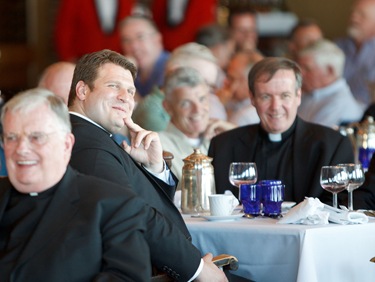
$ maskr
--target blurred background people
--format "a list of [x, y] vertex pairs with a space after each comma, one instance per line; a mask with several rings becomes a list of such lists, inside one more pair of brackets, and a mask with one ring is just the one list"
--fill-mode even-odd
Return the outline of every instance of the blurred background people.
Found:
[[299, 116], [305, 120], [310, 122], [317, 123], [330, 127], [337, 128], [341, 125], [359, 121], [361, 119], [364, 110], [363, 105], [358, 103], [354, 97], [346, 81], [343, 77], [343, 72], [345, 61], [345, 56], [341, 49], [334, 43], [328, 40], [322, 39], [302, 49], [298, 54], [297, 61], [301, 67], [303, 78], [302, 88], [303, 92], [301, 104], [298, 110]]
[[151, 1], [150, 8], [151, 14], [163, 37], [163, 42], [166, 50], [171, 52], [176, 48], [187, 43], [194, 41], [197, 32], [202, 26], [216, 22], [216, 14], [219, 1], [217, 0], [206, 0], [202, 1], [192, 0], [155, 0]]
[[50, 65], [44, 70], [40, 78], [38, 83], [38, 87], [42, 87], [51, 91], [56, 95], [62, 98], [67, 105], [68, 103], [69, 93], [75, 67], [75, 64], [70, 62], [66, 62], [60, 61], [62, 62], [57, 62]]
[[212, 53], [216, 58], [218, 64], [221, 69], [225, 71], [228, 64], [231, 58], [234, 53], [235, 47], [235, 43], [231, 36], [230, 31], [227, 27], [216, 24], [212, 24], [201, 27], [198, 31], [194, 41], [209, 48]]
[[[258, 167], [258, 180], [273, 179], [281, 180], [285, 185], [285, 201], [301, 202], [306, 197], [316, 197], [325, 203], [332, 204], [332, 194], [320, 187], [320, 170], [323, 165], [333, 165], [339, 163], [349, 163], [354, 162], [354, 156], [352, 146], [348, 138], [333, 129], [304, 121], [297, 116], [297, 110], [301, 100], [302, 75], [298, 65], [293, 61], [286, 58], [276, 57], [269, 57], [258, 62], [251, 68], [248, 78], [248, 83], [253, 104], [256, 108], [260, 119], [260, 123], [236, 128], [223, 133], [215, 137], [211, 141], [208, 154], [213, 160], [216, 188], [217, 193], [222, 193], [229, 188], [237, 197], [239, 189], [232, 186], [228, 179], [228, 170], [231, 162], [255, 162]], [[345, 197], [343, 192], [338, 198]], [[344, 199], [340, 199], [342, 203], [347, 203]]]
[[[210, 117], [222, 120], [227, 120], [226, 110], [216, 94], [219, 77], [219, 68], [216, 59], [207, 47], [197, 43], [192, 42], [183, 45], [175, 49], [171, 54], [166, 65], [166, 74], [179, 67], [192, 67], [199, 71], [210, 88], [209, 102], [210, 100]], [[155, 88], [152, 94], [148, 95], [141, 101], [137, 105], [132, 116], [133, 120], [142, 127], [149, 130], [160, 131], [165, 130], [169, 122], [170, 118], [168, 114], [163, 107], [162, 102], [165, 96], [161, 88]]]
[[144, 97], [150, 93], [153, 87], [159, 87], [163, 84], [165, 64], [169, 56], [169, 52], [165, 51], [163, 45], [162, 36], [155, 24], [150, 18], [139, 15], [134, 15], [125, 18], [120, 24], [120, 28], [119, 29], [123, 54], [128, 57], [134, 58], [138, 69], [135, 84], [137, 91], [141, 97]]
[[118, 25], [121, 19], [129, 15], [137, 9], [138, 0], [128, 0], [124, 1], [116, 0], [82, 0], [78, 1], [74, 0], [61, 0], [60, 5], [58, 9], [55, 30], [55, 42], [58, 59], [62, 61], [69, 61], [74, 62], [84, 54], [105, 49], [109, 49], [119, 52], [121, 51], [119, 39]]
[[231, 31], [232, 37], [235, 42], [236, 51], [241, 51], [252, 52], [257, 50], [258, 38], [257, 26], [256, 17], [256, 11], [248, 8], [244, 8], [240, 7], [242, 8], [232, 9], [230, 12], [228, 19], [228, 25]]
[[315, 20], [311, 19], [301, 19], [294, 27], [291, 32], [289, 36], [288, 49], [289, 55], [291, 59], [296, 60], [298, 54], [302, 49], [315, 42], [323, 38], [323, 33], [320, 27]]
[[196, 69], [189, 67], [178, 68], [167, 74], [163, 89], [165, 96], [163, 103], [164, 108], [171, 118], [166, 130], [159, 132], [160, 139], [163, 149], [174, 154], [173, 164], [171, 169], [179, 180], [182, 174], [183, 159], [192, 154], [195, 148], [199, 148], [202, 154], [207, 154], [210, 140], [214, 136], [236, 126], [232, 124], [221, 120], [214, 120], [210, 119], [209, 112], [210, 105], [209, 100], [210, 90], [208, 85], [203, 77]]
[[263, 57], [259, 55], [250, 54], [246, 52], [237, 52], [230, 61], [227, 70], [227, 78], [226, 85], [223, 90], [218, 93], [228, 92], [228, 99], [224, 104], [226, 108], [228, 116], [228, 121], [240, 126], [251, 124], [259, 122], [259, 118], [255, 108], [252, 104], [248, 86], [248, 75], [251, 68], [256, 62], [260, 61]]
[[337, 40], [337, 44], [345, 52], [346, 60], [344, 70], [344, 76], [347, 80], [353, 94], [355, 98], [366, 106], [369, 106], [374, 99], [375, 83], [375, 0], [356, 0], [353, 5], [347, 30], [348, 36]]

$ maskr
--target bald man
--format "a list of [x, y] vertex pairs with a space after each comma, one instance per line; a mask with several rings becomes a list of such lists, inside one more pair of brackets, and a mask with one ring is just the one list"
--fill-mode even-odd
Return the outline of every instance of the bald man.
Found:
[[45, 69], [41, 76], [39, 80], [38, 87], [42, 87], [51, 91], [56, 95], [62, 98], [67, 105], [67, 103], [71, 84], [75, 67], [75, 64], [68, 62], [58, 62], [52, 64]]

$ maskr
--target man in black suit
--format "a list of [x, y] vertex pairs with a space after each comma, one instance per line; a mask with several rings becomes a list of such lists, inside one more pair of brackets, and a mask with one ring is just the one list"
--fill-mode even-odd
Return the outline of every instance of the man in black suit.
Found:
[[[231, 162], [255, 162], [258, 169], [258, 180], [271, 179], [278, 179], [283, 181], [285, 185], [285, 200], [298, 202], [303, 201], [304, 197], [317, 197], [323, 202], [331, 204], [332, 195], [321, 188], [319, 180], [321, 167], [327, 165], [335, 165], [339, 163], [354, 163], [353, 149], [348, 138], [329, 128], [306, 122], [297, 116], [297, 109], [301, 101], [301, 93], [302, 77], [300, 69], [296, 63], [284, 58], [266, 58], [253, 66], [248, 76], [248, 80], [251, 101], [255, 107], [260, 118], [260, 124], [245, 126], [224, 133], [212, 139], [208, 153], [213, 159], [217, 193], [223, 193], [226, 189], [231, 190], [238, 195], [238, 191], [228, 182], [228, 170]], [[345, 197], [347, 193], [340, 193], [339, 196]]]
[[[129, 189], [93, 176], [83, 175], [68, 166], [74, 141], [67, 108], [63, 101], [48, 90], [40, 89], [32, 89], [13, 97], [4, 107], [1, 118], [4, 127], [3, 140], [9, 178], [0, 179], [0, 270], [2, 281], [148, 281], [151, 277], [150, 253], [154, 258], [153, 263], [160, 268], [164, 266], [177, 271], [181, 268], [179, 259], [184, 260], [200, 256], [199, 250], [192, 248], [190, 243], [176, 227]], [[177, 253], [176, 261], [168, 264], [161, 254]], [[186, 281], [190, 278], [182, 275], [177, 280]], [[187, 253], [179, 254], [178, 249], [184, 249]]]
[[[147, 202], [152, 207], [156, 209], [177, 226], [187, 239], [192, 240], [178, 209], [172, 204], [177, 180], [165, 164], [162, 155], [162, 147], [157, 133], [145, 130], [133, 122], [131, 117], [134, 106], [134, 97], [135, 93], [134, 80], [136, 72], [135, 66], [118, 53], [106, 50], [84, 55], [77, 63], [73, 78], [68, 104], [71, 111], [71, 120], [76, 141], [73, 150], [70, 164], [78, 170], [84, 173], [97, 176], [131, 189]], [[206, 279], [210, 280], [225, 279], [220, 272], [213, 271], [211, 259], [211, 254], [204, 256], [203, 260], [195, 255], [190, 257], [185, 255], [195, 249], [192, 245], [188, 248], [178, 248], [172, 253], [163, 252], [159, 254], [164, 260], [166, 265], [172, 265], [176, 260], [180, 261], [181, 266], [178, 271], [164, 266], [161, 270], [170, 274], [177, 273], [181, 276], [192, 278], [198, 276], [197, 280]], [[124, 149], [111, 139], [112, 134], [120, 132], [124, 126], [128, 127], [132, 141], [131, 145], [123, 143]], [[211, 274], [206, 272], [206, 265], [210, 266]], [[152, 261], [156, 258], [151, 254]], [[209, 274], [213, 276], [205, 276]]]

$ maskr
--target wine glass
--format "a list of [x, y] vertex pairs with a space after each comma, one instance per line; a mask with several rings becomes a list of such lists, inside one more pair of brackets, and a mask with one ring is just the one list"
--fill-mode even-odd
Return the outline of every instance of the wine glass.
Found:
[[230, 164], [229, 173], [229, 180], [232, 185], [238, 187], [239, 189], [239, 199], [241, 202], [241, 185], [246, 184], [252, 184], [256, 183], [257, 179], [257, 168], [255, 163], [253, 162], [233, 162]]
[[346, 187], [348, 184], [348, 174], [346, 168], [341, 166], [323, 166], [321, 169], [320, 179], [320, 183], [323, 189], [327, 190], [333, 194], [333, 207], [337, 209], [337, 194], [342, 191], [346, 189]]
[[357, 189], [358, 188], [364, 183], [365, 179], [364, 171], [361, 164], [347, 163], [345, 164], [340, 164], [337, 166], [342, 166], [346, 168], [348, 175], [348, 184], [346, 188], [348, 192], [348, 208], [351, 212], [353, 209], [353, 190]]

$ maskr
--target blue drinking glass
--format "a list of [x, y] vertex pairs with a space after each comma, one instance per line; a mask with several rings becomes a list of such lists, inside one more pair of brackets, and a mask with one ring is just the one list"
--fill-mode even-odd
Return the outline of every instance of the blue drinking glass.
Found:
[[240, 188], [241, 190], [241, 201], [243, 205], [244, 212], [245, 214], [249, 214], [255, 216], [259, 215], [261, 211], [261, 205], [262, 193], [261, 186], [258, 184], [242, 184]]
[[263, 213], [265, 216], [276, 217], [280, 216], [282, 210], [281, 206], [284, 199], [285, 185], [282, 184], [282, 181], [278, 180], [263, 180], [258, 183], [261, 185], [262, 195]]

